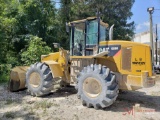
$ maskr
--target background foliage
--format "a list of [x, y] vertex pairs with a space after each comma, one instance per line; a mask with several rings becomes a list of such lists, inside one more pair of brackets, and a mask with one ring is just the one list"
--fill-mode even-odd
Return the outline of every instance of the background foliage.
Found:
[[68, 36], [65, 31], [65, 23], [74, 20], [81, 19], [92, 16], [96, 16], [96, 12], [98, 11], [101, 13], [101, 17], [103, 21], [109, 23], [110, 27], [113, 23], [115, 25], [114, 30], [114, 39], [130, 40], [133, 34], [134, 26], [134, 22], [128, 23], [127, 20], [131, 18], [132, 15], [131, 8], [134, 3], [134, 0], [59, 0], [59, 8], [56, 4], [57, 0], [0, 0], [0, 61], [0, 81], [8, 79], [7, 75], [8, 75], [11, 68], [18, 65], [29, 65], [35, 62], [40, 61], [40, 55], [49, 53], [51, 51], [52, 43], [57, 42], [61, 44], [65, 49], [69, 49], [69, 41]]
[[33, 36], [32, 35], [29, 39], [29, 41], [28, 46], [24, 49], [22, 50], [20, 56], [21, 54], [21, 60], [24, 64], [25, 65], [30, 65], [37, 62], [38, 61], [40, 61], [41, 57], [41, 55], [45, 55], [50, 53], [51, 52], [51, 48], [46, 45], [46, 42], [42, 41], [42, 38], [37, 37]]

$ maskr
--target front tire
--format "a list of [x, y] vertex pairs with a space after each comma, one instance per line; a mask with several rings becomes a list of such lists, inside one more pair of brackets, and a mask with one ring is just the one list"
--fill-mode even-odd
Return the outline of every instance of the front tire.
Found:
[[88, 107], [94, 107], [95, 109], [104, 108], [110, 106], [116, 99], [118, 95], [118, 83], [116, 80], [115, 75], [112, 71], [111, 73], [108, 67], [99, 65], [93, 65], [92, 63], [92, 65], [85, 67], [84, 68], [78, 77], [77, 85], [76, 88], [78, 89], [78, 93], [77, 94], [80, 99], [81, 97], [82, 103], [82, 104], [87, 106]]
[[26, 74], [26, 85], [30, 94], [33, 96], [42, 96], [46, 95], [50, 93], [53, 87], [53, 79], [51, 71], [49, 67], [49, 66], [44, 63], [42, 63], [38, 62], [40, 63], [36, 63], [32, 65], [31, 65]]

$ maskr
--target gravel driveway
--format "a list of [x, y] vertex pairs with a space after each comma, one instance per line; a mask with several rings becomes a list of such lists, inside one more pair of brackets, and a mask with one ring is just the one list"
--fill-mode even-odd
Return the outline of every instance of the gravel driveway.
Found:
[[26, 90], [21, 91], [12, 93], [8, 91], [7, 90], [7, 85], [5, 84], [1, 84], [0, 87], [0, 120], [13, 120], [11, 119], [20, 120], [160, 120], [160, 81], [157, 81], [156, 85], [154, 87], [148, 88], [144, 88], [137, 91], [128, 91], [120, 93], [116, 101], [113, 105], [109, 107], [104, 109], [96, 110], [92, 108], [88, 108], [84, 106], [82, 106], [81, 101], [82, 100], [78, 99], [77, 100], [76, 91], [73, 87], [61, 88], [61, 89], [57, 87], [57, 90], [52, 92], [51, 94], [42, 98], [37, 97], [33, 97], [28, 94]]

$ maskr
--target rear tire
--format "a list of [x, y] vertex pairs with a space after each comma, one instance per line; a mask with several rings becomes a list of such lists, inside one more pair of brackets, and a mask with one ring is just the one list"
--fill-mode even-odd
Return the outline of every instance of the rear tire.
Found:
[[38, 62], [40, 63], [36, 63], [32, 65], [31, 65], [26, 74], [26, 87], [28, 88], [28, 92], [33, 96], [43, 96], [49, 94], [53, 88], [53, 79], [51, 71], [49, 67], [49, 66], [44, 63], [42, 63]]
[[93, 65], [92, 63], [92, 65], [85, 67], [84, 68], [80, 73], [80, 74], [77, 79], [77, 85], [76, 87], [78, 90], [77, 96], [81, 98], [82, 102], [83, 105], [89, 107], [94, 107], [95, 109], [104, 108], [110, 106], [116, 99], [118, 95], [118, 82], [116, 81], [115, 74], [112, 72], [110, 72], [110, 69], [105, 66], [97, 65]]

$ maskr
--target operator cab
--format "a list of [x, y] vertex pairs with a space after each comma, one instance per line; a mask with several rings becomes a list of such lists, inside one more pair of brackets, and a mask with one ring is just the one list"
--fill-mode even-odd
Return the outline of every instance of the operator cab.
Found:
[[95, 17], [91, 17], [86, 19], [70, 22], [72, 23], [69, 23], [71, 29], [70, 30], [70, 50], [71, 56], [86, 56], [93, 55], [98, 53], [98, 49], [99, 43], [100, 41], [104, 41], [109, 40], [109, 33], [108, 24], [105, 23], [100, 20], [100, 18]]

